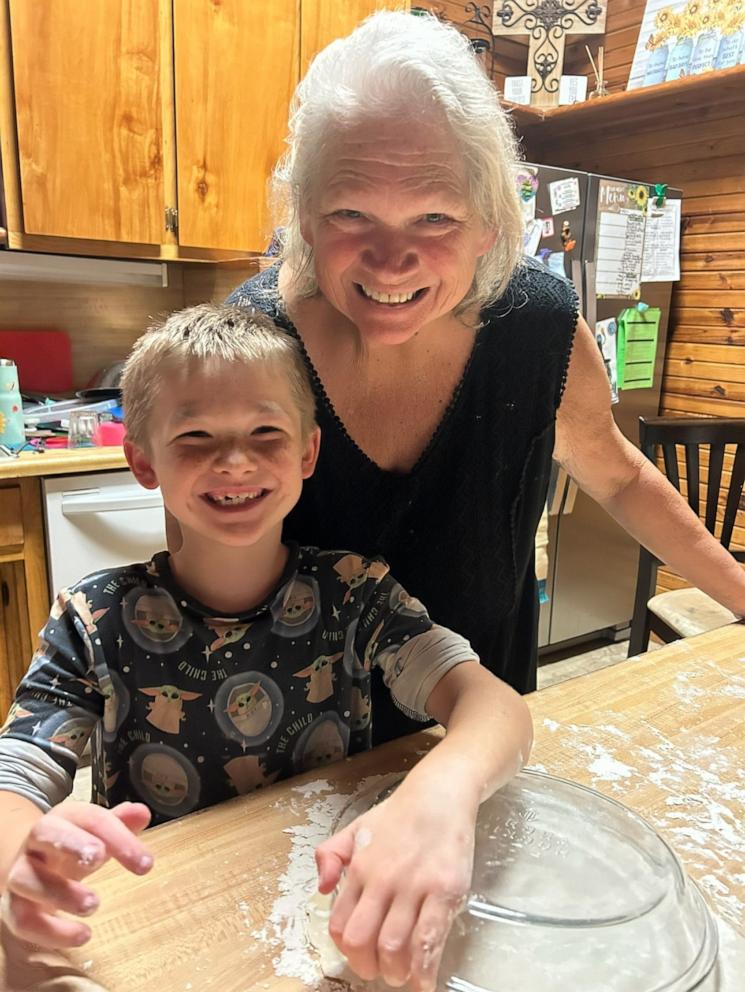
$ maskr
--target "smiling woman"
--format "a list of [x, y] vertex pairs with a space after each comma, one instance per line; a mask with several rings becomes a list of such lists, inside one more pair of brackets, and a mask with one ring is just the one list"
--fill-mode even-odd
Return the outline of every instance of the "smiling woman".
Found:
[[[440, 618], [468, 636], [486, 665], [523, 692], [534, 686], [536, 617], [532, 557], [533, 535], [545, 497], [556, 412], [566, 376], [578, 307], [572, 286], [533, 264], [521, 266], [522, 220], [514, 183], [517, 144], [492, 86], [462, 35], [433, 18], [386, 12], [375, 15], [348, 38], [331, 44], [312, 64], [294, 99], [288, 153], [276, 170], [274, 185], [285, 233], [281, 263], [237, 289], [230, 301], [261, 308], [300, 341], [316, 394], [322, 441], [318, 465], [284, 531], [288, 536], [330, 547], [348, 547], [385, 555]], [[387, 703], [380, 685], [373, 732], [378, 742], [414, 728], [414, 724]]]
[[[533, 259], [522, 259], [522, 219], [516, 186], [517, 144], [497, 94], [463, 35], [432, 17], [382, 11], [316, 56], [294, 97], [287, 154], [276, 170], [274, 186], [285, 239], [279, 263], [238, 288], [229, 300], [261, 309], [298, 340], [314, 386], [322, 442], [318, 463], [285, 527], [286, 536], [326, 547], [342, 547], [384, 556], [409, 591], [426, 602], [434, 619], [468, 637], [485, 666], [523, 693], [536, 687], [537, 605], [533, 540], [545, 501], [552, 455], [580, 485], [651, 551], [739, 616], [745, 612], [745, 577], [649, 461], [619, 432], [611, 414], [608, 380], [592, 332], [580, 317], [574, 287]], [[391, 705], [377, 673], [373, 673], [374, 739], [379, 742], [416, 728]]]
[[366, 122], [332, 134], [307, 203], [300, 205], [300, 229], [305, 243], [311, 248], [319, 291], [334, 308], [349, 319], [366, 346], [407, 343], [421, 328], [451, 315], [471, 289], [478, 261], [495, 243], [496, 233], [474, 210], [469, 201], [465, 161], [441, 114], [432, 113], [428, 121], [405, 117], [381, 123], [371, 136]]

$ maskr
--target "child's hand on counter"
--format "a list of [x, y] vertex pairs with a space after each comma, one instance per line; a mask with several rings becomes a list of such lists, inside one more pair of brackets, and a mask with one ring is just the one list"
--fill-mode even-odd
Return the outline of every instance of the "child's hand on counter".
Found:
[[149, 824], [150, 812], [144, 804], [124, 802], [111, 810], [91, 804], [67, 800], [41, 817], [31, 829], [10, 870], [2, 899], [4, 920], [11, 931], [19, 938], [50, 949], [79, 946], [90, 940], [91, 932], [88, 925], [57, 915], [61, 911], [78, 916], [90, 916], [98, 907], [98, 898], [82, 881], [112, 857], [133, 873], [143, 875], [151, 869], [154, 860], [135, 836]]
[[390, 986], [399, 987], [407, 982], [412, 992], [429, 992], [435, 988], [440, 959], [454, 917], [463, 904], [471, 883], [477, 803], [455, 795], [452, 782], [436, 784], [430, 781], [427, 788], [408, 788], [405, 781], [396, 792], [318, 847], [316, 853], [320, 892], [329, 894], [344, 876], [329, 920], [329, 933], [357, 976], [369, 981], [381, 975]]

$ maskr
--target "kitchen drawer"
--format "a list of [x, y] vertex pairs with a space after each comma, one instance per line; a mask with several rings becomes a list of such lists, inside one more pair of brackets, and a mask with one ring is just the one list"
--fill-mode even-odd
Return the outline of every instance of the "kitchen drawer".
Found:
[[22, 547], [24, 542], [24, 530], [21, 492], [18, 482], [4, 486], [0, 485], [0, 550]]

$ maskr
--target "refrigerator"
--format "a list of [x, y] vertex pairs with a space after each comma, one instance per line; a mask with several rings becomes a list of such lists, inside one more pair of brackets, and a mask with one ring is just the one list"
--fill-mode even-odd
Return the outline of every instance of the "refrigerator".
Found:
[[[607, 212], [603, 212], [614, 191], [626, 187], [629, 196], [643, 186], [654, 194], [664, 192], [665, 201], [653, 199], [652, 207], [659, 202], [673, 218], [680, 206], [681, 190], [656, 187], [659, 176], [648, 186], [644, 179], [628, 180], [527, 163], [522, 171], [522, 200], [544, 227], [527, 248], [527, 254], [538, 255], [549, 267], [571, 278], [579, 294], [581, 311], [592, 330], [624, 312], [649, 312], [659, 316], [656, 351], [645, 369], [649, 383], [641, 386], [627, 378], [627, 387], [618, 389], [612, 411], [618, 427], [630, 441], [638, 445], [638, 418], [658, 416], [673, 280], [640, 282], [634, 293], [627, 287], [616, 283], [615, 290], [629, 295], [598, 294], [599, 274], [607, 291]], [[628, 635], [632, 612], [638, 562], [638, 544], [554, 462], [548, 498], [548, 570], [539, 621], [539, 647], [542, 652], [600, 637], [618, 641]], [[643, 209], [644, 217], [651, 208], [648, 202]]]

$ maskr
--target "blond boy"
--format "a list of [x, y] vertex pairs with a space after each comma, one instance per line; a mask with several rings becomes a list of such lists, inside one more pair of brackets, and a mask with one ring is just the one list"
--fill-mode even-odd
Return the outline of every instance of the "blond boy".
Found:
[[[83, 944], [91, 930], [74, 918], [94, 913], [98, 900], [84, 880], [111, 856], [135, 873], [146, 873], [153, 862], [136, 835], [151, 821], [163, 822], [371, 746], [370, 669], [378, 665], [397, 705], [411, 715], [440, 721], [449, 731], [390, 798], [321, 846], [317, 853], [320, 890], [328, 893], [344, 878], [331, 915], [330, 933], [360, 976], [432, 989], [440, 953], [454, 910], [470, 884], [474, 823], [479, 803], [516, 772], [531, 747], [528, 710], [517, 694], [479, 666], [466, 640], [432, 622], [423, 606], [396, 583], [384, 562], [346, 551], [324, 551], [282, 543], [282, 525], [316, 463], [320, 439], [314, 419], [314, 399], [297, 344], [263, 317], [236, 307], [203, 305], [178, 313], [140, 339], [128, 361], [123, 380], [128, 462], [142, 486], [161, 489], [166, 507], [181, 527], [179, 549], [157, 554], [151, 561], [99, 573], [60, 593], [0, 737], [0, 876], [7, 922], [18, 936], [52, 948]], [[93, 804], [67, 802], [80, 755], [92, 735]]]

